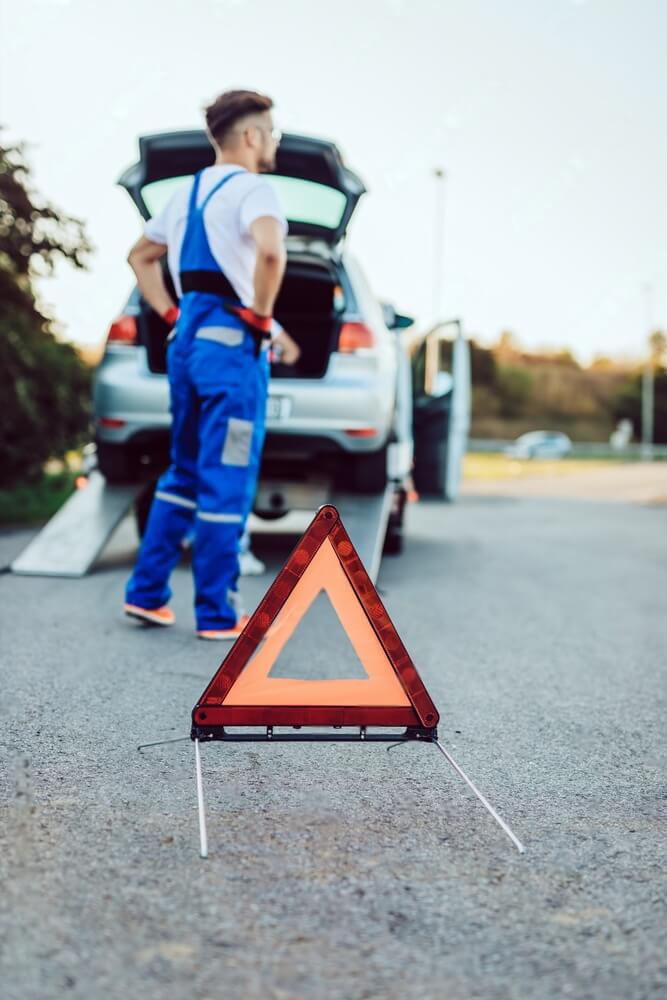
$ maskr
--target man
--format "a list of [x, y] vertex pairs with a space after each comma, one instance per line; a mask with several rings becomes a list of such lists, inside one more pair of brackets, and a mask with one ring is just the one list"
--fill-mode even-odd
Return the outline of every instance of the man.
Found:
[[[276, 328], [271, 312], [284, 275], [286, 222], [271, 185], [258, 174], [274, 169], [279, 135], [273, 126], [270, 98], [251, 91], [231, 91], [223, 94], [206, 109], [207, 132], [215, 150], [215, 164], [200, 172], [174, 196], [160, 216], [150, 221], [128, 256], [145, 300], [174, 327], [167, 350], [172, 416], [171, 466], [159, 480], [135, 569], [126, 589], [125, 613], [154, 625], [173, 625], [168, 579], [181, 554], [181, 541], [194, 528], [193, 564], [197, 636], [204, 639], [235, 639], [240, 633], [248, 616], [239, 617], [236, 590], [239, 569], [237, 545], [252, 503], [263, 440], [269, 367], [266, 349]], [[300, 349], [281, 329], [274, 337], [284, 363], [295, 363]], [[160, 261], [165, 255], [180, 299], [180, 312], [167, 291]]]

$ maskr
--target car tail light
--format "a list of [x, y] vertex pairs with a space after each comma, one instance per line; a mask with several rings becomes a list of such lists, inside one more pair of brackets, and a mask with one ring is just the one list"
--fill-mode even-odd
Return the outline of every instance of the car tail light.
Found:
[[137, 328], [136, 317], [129, 315], [120, 315], [111, 325], [107, 337], [107, 344], [119, 344], [132, 345], [136, 344], [137, 336]]
[[368, 427], [363, 428], [353, 428], [345, 430], [345, 434], [350, 437], [359, 438], [368, 438], [377, 436], [378, 432], [378, 428]]
[[127, 424], [125, 420], [117, 418], [102, 417], [97, 420], [98, 426], [108, 429], [118, 429], [123, 427]]
[[343, 324], [339, 336], [338, 351], [345, 353], [350, 353], [360, 349], [375, 347], [375, 337], [371, 329], [363, 323], [357, 322], [349, 322]]

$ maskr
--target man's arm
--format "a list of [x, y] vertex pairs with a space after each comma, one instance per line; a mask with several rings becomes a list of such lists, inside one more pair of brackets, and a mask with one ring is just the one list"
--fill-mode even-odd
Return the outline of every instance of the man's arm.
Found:
[[175, 306], [165, 284], [163, 269], [159, 262], [168, 250], [166, 245], [155, 243], [143, 235], [131, 249], [128, 258], [128, 262], [135, 273], [139, 289], [144, 298], [155, 311], [162, 316]]
[[[286, 263], [286, 255], [283, 230], [276, 218], [269, 216], [258, 217], [250, 226], [249, 231], [257, 246], [257, 258], [254, 276], [254, 296], [253, 311], [261, 316], [272, 315], [274, 305], [283, 279]], [[299, 359], [301, 352], [299, 347], [286, 331], [282, 330], [273, 337], [273, 344], [281, 348], [281, 361], [286, 364], [294, 364]]]
[[257, 256], [254, 277], [254, 292], [253, 311], [261, 316], [270, 316], [283, 279], [286, 263], [286, 255], [283, 230], [278, 220], [270, 216], [263, 216], [254, 220], [249, 228], [250, 234], [255, 242], [257, 250]]

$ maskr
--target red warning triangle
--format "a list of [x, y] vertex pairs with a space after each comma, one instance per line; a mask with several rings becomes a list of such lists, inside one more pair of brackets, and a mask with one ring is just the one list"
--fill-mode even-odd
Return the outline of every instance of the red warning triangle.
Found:
[[[223, 726], [412, 726], [433, 729], [440, 718], [334, 507], [329, 505], [319, 511], [194, 708], [192, 717], [195, 728], [211, 733]], [[271, 669], [302, 619], [320, 592], [326, 592], [368, 676], [361, 679], [295, 679], [270, 676]]]

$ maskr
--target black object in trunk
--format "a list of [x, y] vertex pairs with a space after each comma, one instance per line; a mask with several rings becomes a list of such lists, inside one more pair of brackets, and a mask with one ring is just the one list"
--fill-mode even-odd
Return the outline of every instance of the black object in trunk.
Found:
[[300, 347], [301, 355], [296, 365], [273, 364], [271, 372], [272, 378], [290, 377], [317, 379], [326, 373], [330, 354], [337, 346], [341, 320], [334, 308], [335, 283], [328, 271], [320, 267], [303, 264], [289, 266], [273, 311], [275, 317]]

